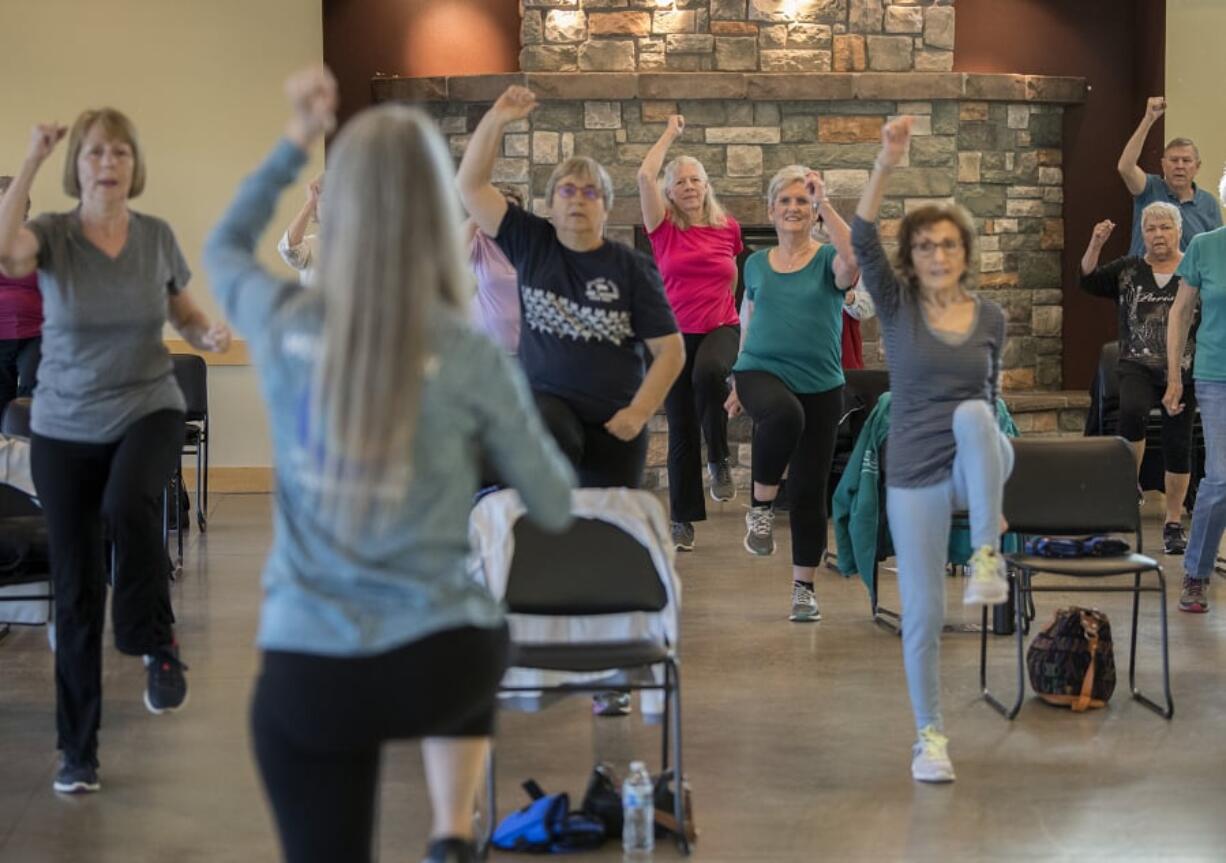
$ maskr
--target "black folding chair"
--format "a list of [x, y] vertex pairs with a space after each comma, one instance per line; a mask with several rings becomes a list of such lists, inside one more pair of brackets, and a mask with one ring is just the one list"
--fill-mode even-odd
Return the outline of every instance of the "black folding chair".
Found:
[[[564, 534], [548, 534], [523, 517], [513, 527], [514, 551], [504, 600], [509, 613], [560, 617], [662, 612], [668, 605], [668, 592], [647, 548], [613, 523], [579, 517]], [[613, 642], [512, 643], [510, 667], [561, 672], [588, 673], [608, 671], [641, 672], [662, 668], [663, 681], [610, 683], [606, 680], [556, 685], [500, 686], [500, 692], [597, 692], [610, 690], [660, 690], [666, 696], [662, 729], [662, 774], [672, 769], [678, 846], [683, 853], [689, 853], [680, 780], [682, 776], [681, 691], [676, 647], [661, 640], [643, 639]], [[492, 748], [487, 770], [487, 800], [490, 830], [497, 824], [497, 811], [494, 757]]]
[[[186, 404], [186, 423], [183, 455], [194, 455], [196, 459], [196, 515], [199, 528], [203, 533], [207, 526], [208, 469], [209, 459], [209, 417], [207, 379], [207, 365], [201, 356], [189, 354], [172, 354], [176, 379], [183, 393]], [[179, 477], [181, 486], [182, 479], [180, 470]]]
[[[25, 493], [6, 485], [0, 485], [0, 586], [13, 588], [13, 592], [0, 597], [0, 603], [46, 602], [48, 611], [46, 619], [34, 623], [48, 625], [48, 638], [54, 647], [53, 608], [54, 598], [49, 559], [49, 541], [46, 520], [41, 510]], [[30, 438], [30, 398], [19, 398], [8, 403], [0, 420], [0, 432], [8, 436]], [[8, 633], [9, 623], [0, 624], [0, 637]]]
[[[987, 606], [983, 611], [984, 630], [980, 653], [980, 684], [983, 697], [1007, 719], [1013, 719], [1021, 708], [1025, 693], [1025, 650], [1022, 613], [1026, 600], [1041, 592], [1133, 593], [1129, 658], [1129, 685], [1133, 698], [1165, 718], [1170, 719], [1174, 710], [1170, 685], [1165, 576], [1159, 563], [1143, 554], [1141, 518], [1135, 490], [1135, 461], [1127, 442], [1117, 436], [1049, 440], [1014, 440], [1015, 464], [1004, 493], [1004, 513], [1012, 531], [1031, 536], [1044, 535], [1066, 536], [1116, 532], [1133, 534], [1136, 552], [1117, 556], [1063, 559], [1047, 558], [1021, 553], [1008, 555], [1010, 588], [1016, 616], [1017, 696], [1008, 708], [987, 688]], [[1154, 702], [1137, 688], [1135, 677], [1140, 597], [1144, 593], [1158, 593], [1164, 704]], [[1067, 578], [1055, 585], [1034, 585], [1034, 578], [1042, 573], [1092, 580], [1113, 576], [1134, 576], [1132, 585], [1070, 583]], [[1143, 585], [1142, 576], [1151, 571], [1156, 577], [1154, 585]]]

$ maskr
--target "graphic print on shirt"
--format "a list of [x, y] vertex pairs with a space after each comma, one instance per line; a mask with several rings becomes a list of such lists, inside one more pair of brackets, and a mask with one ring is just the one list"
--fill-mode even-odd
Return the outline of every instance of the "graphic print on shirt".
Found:
[[[608, 342], [619, 347], [633, 336], [630, 311], [626, 310], [612, 310], [587, 307], [548, 291], [525, 286], [521, 287], [524, 321], [532, 330], [558, 337], [589, 342], [593, 340]], [[611, 283], [602, 279], [589, 283], [589, 290], [595, 282]]]
[[[1174, 299], [1178, 281], [1168, 282], [1167, 289], [1155, 291], [1140, 278], [1141, 272], [1139, 268], [1127, 267], [1120, 273], [1120, 287], [1121, 297], [1128, 309], [1128, 320], [1132, 322], [1121, 355], [1147, 365], [1166, 366], [1166, 337], [1169, 312]], [[1183, 370], [1190, 368], [1195, 349], [1194, 332], [1189, 336], [1181, 364]]]
[[604, 277], [600, 277], [587, 282], [585, 286], [585, 294], [589, 300], [594, 302], [611, 303], [619, 299], [620, 292], [616, 284]]

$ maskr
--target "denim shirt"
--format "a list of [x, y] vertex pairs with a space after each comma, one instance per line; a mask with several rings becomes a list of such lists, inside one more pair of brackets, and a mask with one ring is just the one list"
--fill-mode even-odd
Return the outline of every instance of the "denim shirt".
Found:
[[463, 311], [436, 310], [427, 327], [432, 351], [409, 465], [401, 473], [409, 489], [391, 526], [365, 528], [356, 541], [344, 539], [320, 514], [318, 462], [306, 443], [313, 377], [321, 346], [324, 310], [322, 293], [270, 275], [255, 259], [256, 242], [270, 221], [279, 194], [296, 179], [307, 155], [284, 139], [240, 188], [237, 196], [207, 241], [204, 256], [212, 287], [230, 322], [246, 337], [268, 407], [275, 453], [276, 503], [273, 544], [262, 575], [265, 590], [258, 641], [263, 649], [340, 656], [358, 656], [386, 652], [440, 631], [465, 626], [492, 627], [502, 624], [502, 608], [466, 573], [468, 517], [483, 453], [522, 497], [532, 518], [548, 529], [560, 529], [568, 523], [574, 475], [535, 412], [525, 380], [502, 351], [463, 322]]

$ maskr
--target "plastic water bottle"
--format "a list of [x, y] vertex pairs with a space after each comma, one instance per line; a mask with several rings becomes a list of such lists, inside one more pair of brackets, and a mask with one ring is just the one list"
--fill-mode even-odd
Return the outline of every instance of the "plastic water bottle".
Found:
[[623, 849], [627, 860], [649, 860], [654, 847], [654, 814], [653, 785], [644, 761], [632, 761], [630, 765], [629, 772], [622, 785], [623, 821]]

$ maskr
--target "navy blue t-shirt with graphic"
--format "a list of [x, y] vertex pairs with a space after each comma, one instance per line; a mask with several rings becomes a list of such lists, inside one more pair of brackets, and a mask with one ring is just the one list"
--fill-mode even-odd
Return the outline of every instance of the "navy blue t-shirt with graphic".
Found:
[[566, 399], [584, 423], [602, 423], [631, 402], [646, 373], [640, 342], [679, 332], [654, 261], [622, 244], [608, 240], [591, 252], [575, 252], [561, 245], [551, 222], [516, 207], [508, 207], [495, 240], [518, 273], [522, 318], [519, 358], [533, 390]]

